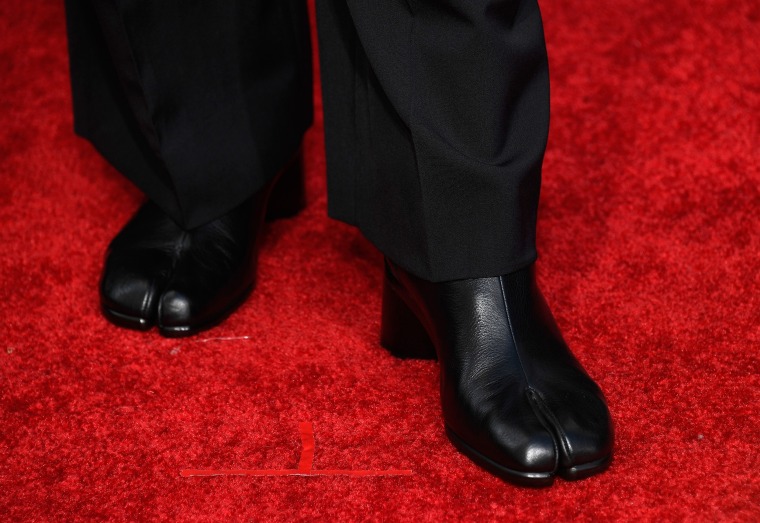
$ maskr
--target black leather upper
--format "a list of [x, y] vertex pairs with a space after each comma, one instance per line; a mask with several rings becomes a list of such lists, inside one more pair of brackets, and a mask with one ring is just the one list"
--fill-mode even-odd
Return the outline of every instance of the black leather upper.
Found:
[[419, 279], [389, 262], [388, 267], [389, 282], [423, 324], [435, 344], [441, 366], [441, 392], [444, 417], [448, 429], [467, 445], [485, 457], [508, 469], [527, 473], [568, 470], [607, 461], [612, 451], [613, 438], [611, 420], [603, 394], [570, 352], [536, 283], [532, 267], [499, 277], [432, 283]]

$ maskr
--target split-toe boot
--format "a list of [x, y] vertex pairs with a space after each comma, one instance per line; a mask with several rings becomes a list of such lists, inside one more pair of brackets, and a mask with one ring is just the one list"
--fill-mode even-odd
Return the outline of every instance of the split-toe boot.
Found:
[[101, 307], [104, 314], [111, 322], [124, 327], [141, 330], [148, 330], [155, 324], [158, 304], [163, 290], [171, 275], [176, 255], [177, 244], [184, 231], [154, 203], [148, 201], [143, 205], [111, 242], [107, 251], [100, 286]]
[[256, 193], [226, 214], [204, 225], [185, 231], [153, 203], [147, 201], [109, 245], [100, 288], [102, 308], [106, 317], [115, 324], [134, 329], [146, 330], [157, 324], [162, 335], [173, 337], [190, 335], [213, 326], [221, 321], [239, 306], [254, 286], [259, 241], [264, 220], [293, 216], [303, 207], [304, 187], [301, 157], [297, 156], [279, 174]]
[[569, 479], [579, 479], [603, 471], [611, 460], [613, 440], [611, 420], [604, 395], [569, 350], [536, 283], [532, 266], [503, 276], [432, 283], [413, 276], [388, 260], [385, 274], [381, 343], [398, 357], [439, 358], [442, 407], [446, 433], [453, 444], [476, 463], [505, 480], [528, 486], [549, 486], [557, 474]]

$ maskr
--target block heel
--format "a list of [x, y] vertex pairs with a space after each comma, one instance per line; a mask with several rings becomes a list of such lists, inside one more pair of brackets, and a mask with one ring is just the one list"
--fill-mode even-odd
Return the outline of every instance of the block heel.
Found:
[[404, 359], [436, 359], [436, 352], [435, 347], [426, 330], [413, 312], [396, 292], [386, 276], [384, 283], [383, 294], [380, 343], [396, 357]]
[[281, 171], [276, 182], [271, 190], [267, 203], [267, 208], [265, 218], [268, 221], [285, 218], [293, 217], [305, 208], [305, 180], [302, 149], [299, 149], [297, 153]]

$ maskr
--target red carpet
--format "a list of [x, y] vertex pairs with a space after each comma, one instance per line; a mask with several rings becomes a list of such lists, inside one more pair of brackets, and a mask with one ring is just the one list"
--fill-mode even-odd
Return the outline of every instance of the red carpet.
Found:
[[[442, 432], [435, 362], [396, 361], [378, 346], [381, 257], [355, 230], [326, 218], [321, 121], [308, 136], [310, 206], [295, 219], [278, 222], [269, 229], [261, 257], [261, 283], [252, 299], [222, 326], [194, 339], [173, 340], [117, 329], [100, 318], [96, 285], [106, 244], [137, 207], [141, 195], [72, 134], [62, 1], [3, 0], [0, 4], [0, 430], [0, 519], [37, 521], [113, 520], [226, 521], [306, 520], [753, 521], [760, 519], [760, 392], [760, 4], [755, 0], [568, 2], [542, 1], [552, 69], [553, 117], [540, 216], [540, 281], [574, 351], [606, 392], [617, 428], [616, 459], [607, 474], [536, 491], [510, 486], [480, 470], [452, 448]], [[278, 476], [187, 476], [187, 470], [301, 471]], [[374, 471], [376, 475], [317, 475], [319, 471]], [[390, 468], [411, 475], [381, 475]]]

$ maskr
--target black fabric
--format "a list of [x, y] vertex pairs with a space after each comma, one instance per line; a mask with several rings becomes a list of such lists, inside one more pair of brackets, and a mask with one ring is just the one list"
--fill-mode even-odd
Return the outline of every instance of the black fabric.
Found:
[[[325, 114], [330, 215], [357, 226], [388, 257], [417, 276], [434, 281], [500, 275], [527, 265], [535, 259], [535, 226], [541, 166], [548, 130], [548, 71], [540, 16], [536, 0], [317, 0]], [[76, 129], [92, 141], [105, 157], [184, 227], [195, 227], [227, 212], [265, 183], [293, 151], [311, 119], [308, 29], [302, 0], [263, 0], [242, 2], [114, 0], [67, 0]]]
[[227, 2], [164, 0], [157, 2], [137, 0], [66, 0], [76, 131], [90, 140], [107, 159], [185, 228], [193, 228], [224, 214], [262, 187], [294, 153], [312, 118], [311, 71], [307, 13], [303, 0]]
[[359, 227], [389, 258], [416, 275], [434, 281], [502, 275], [530, 264], [535, 258], [535, 228], [542, 161], [548, 133], [549, 100], [547, 59], [539, 10], [535, 0], [319, 0], [317, 4], [325, 118], [330, 215]]

